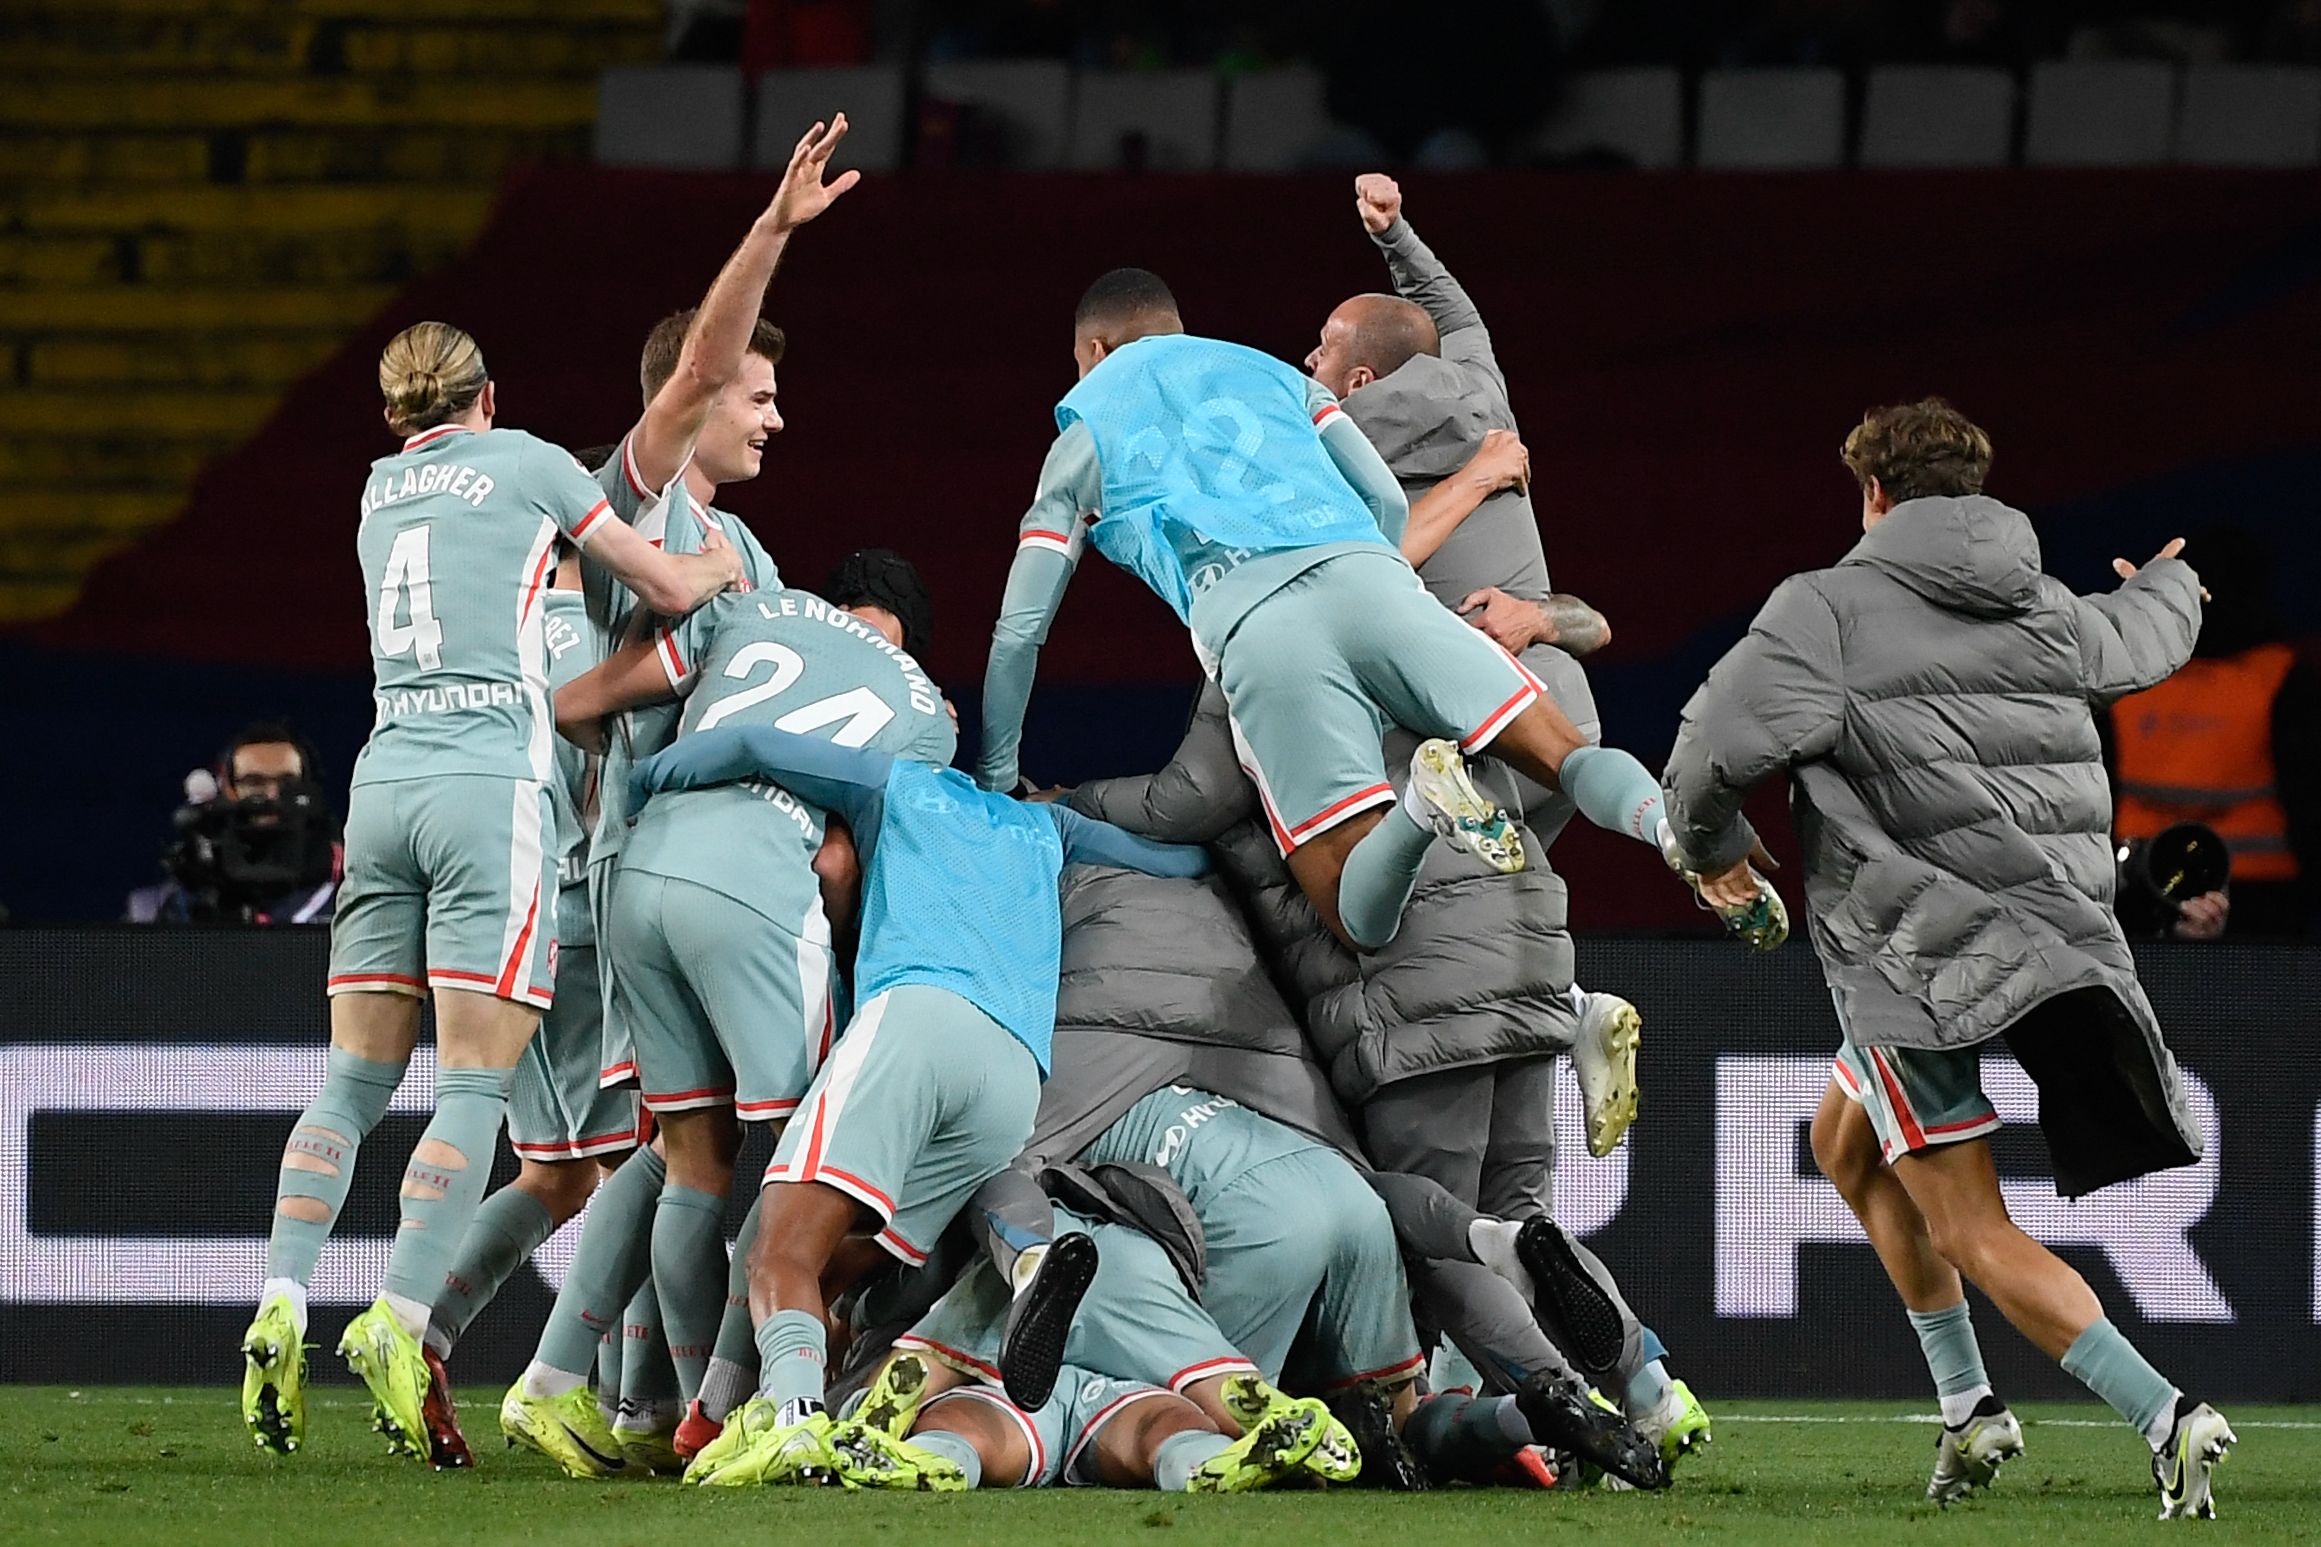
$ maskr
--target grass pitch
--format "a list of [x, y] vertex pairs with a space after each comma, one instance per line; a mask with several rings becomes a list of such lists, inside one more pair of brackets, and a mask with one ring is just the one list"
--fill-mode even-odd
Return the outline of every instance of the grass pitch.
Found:
[[1943, 1512], [1922, 1501], [1934, 1431], [1902, 1404], [1717, 1405], [1717, 1442], [1663, 1495], [1464, 1489], [1412, 1496], [1353, 1491], [1206, 1499], [1092, 1490], [912, 1497], [788, 1489], [716, 1492], [657, 1482], [570, 1483], [537, 1456], [500, 1450], [490, 1392], [472, 1390], [464, 1417], [482, 1463], [473, 1473], [442, 1475], [382, 1454], [359, 1392], [316, 1390], [305, 1453], [287, 1460], [256, 1452], [243, 1435], [230, 1389], [0, 1388], [0, 1543], [190, 1547], [457, 1547], [463, 1543], [550, 1542], [569, 1547], [724, 1546], [864, 1547], [940, 1541], [946, 1547], [1014, 1547], [1121, 1542], [1210, 1547], [1467, 1547], [1473, 1543], [1574, 1541], [1596, 1534], [1638, 1547], [1665, 1542], [1753, 1544], [2026, 1542], [2032, 1547], [2075, 1547], [2182, 1533], [2215, 1544], [2321, 1542], [2321, 1409], [2231, 1407], [2241, 1444], [2219, 1474], [2217, 1523], [2158, 1523], [2144, 1443], [2097, 1407], [2023, 1408], [2029, 1448], [1992, 1493]]

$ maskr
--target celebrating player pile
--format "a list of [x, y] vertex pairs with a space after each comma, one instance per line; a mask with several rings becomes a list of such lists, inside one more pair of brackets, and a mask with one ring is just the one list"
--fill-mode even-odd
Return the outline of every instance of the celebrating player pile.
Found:
[[[702, 300], [646, 343], [643, 416], [590, 476], [556, 448], [505, 428], [475, 340], [435, 321], [397, 335], [378, 372], [400, 453], [377, 463], [360, 501], [379, 719], [357, 768], [332, 966], [328, 1073], [285, 1148], [265, 1285], [245, 1343], [244, 1420], [259, 1447], [291, 1454], [304, 1442], [306, 1283], [434, 998], [437, 1112], [410, 1159], [386, 1282], [339, 1343], [400, 1452], [467, 1466], [445, 1362], [492, 1292], [595, 1191], [578, 1256], [500, 1426], [577, 1478], [656, 1471], [714, 1488], [806, 1483], [914, 1491], [1064, 1483], [1222, 1492], [1318, 1483], [1668, 1486], [1711, 1424], [1603, 1263], [1551, 1220], [1555, 1058], [1573, 1058], [1593, 1152], [1609, 1154], [1637, 1115], [1635, 1007], [1579, 987], [1550, 845], [1574, 812], [1646, 844], [1748, 946], [1777, 948], [1789, 929], [1740, 799], [1783, 769], [1805, 814], [1811, 923], [1845, 1030], [1813, 1150], [1871, 1236], [1924, 1344], [1946, 1418], [1929, 1495], [1945, 1503], [1992, 1481], [2024, 1437], [1981, 1370], [1963, 1279], [2146, 1434], [2166, 1514], [2204, 1516], [2232, 1429], [2145, 1364], [2072, 1271], [2008, 1222], [1991, 1163], [1975, 1045], [2004, 1033], [2039, 1082], [2060, 1185], [2071, 1195], [2191, 1158], [2200, 1142], [2106, 899], [2105, 806], [2090, 707], [2166, 676], [2198, 630], [2198, 584], [2171, 547], [2111, 597], [2076, 598], [2045, 577], [2025, 518], [1981, 494], [1989, 441], [1937, 401], [1873, 413], [1847, 442], [1868, 535], [1840, 566], [1789, 581], [1692, 702], [1663, 784], [1602, 736], [1584, 668], [1605, 620], [1549, 584], [1524, 447], [1480, 310], [1409, 224], [1391, 178], [1359, 178], [1355, 206], [1397, 289], [1339, 304], [1301, 374], [1247, 347], [1191, 334], [1163, 281], [1136, 268], [1102, 275], [1073, 316], [1075, 361], [992, 641], [975, 778], [952, 771], [956, 716], [920, 663], [933, 613], [919, 574], [895, 554], [858, 553], [818, 592], [786, 585], [745, 526], [710, 507], [720, 484], [757, 475], [784, 339], [758, 312], [786, 242], [856, 181], [827, 175], [845, 119], [803, 137], [775, 197]], [[1089, 546], [1144, 581], [1187, 627], [1209, 681], [1177, 754], [1152, 776], [1031, 794], [1017, 764], [1037, 650]], [[722, 1230], [744, 1124], [779, 1130], [737, 1251]], [[503, 1115], [523, 1169], [478, 1210]]]

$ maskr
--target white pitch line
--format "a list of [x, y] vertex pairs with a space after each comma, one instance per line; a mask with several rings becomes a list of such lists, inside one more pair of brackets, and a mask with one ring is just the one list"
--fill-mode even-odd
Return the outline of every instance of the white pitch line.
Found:
[[[1918, 1414], [1883, 1416], [1810, 1415], [1806, 1414], [1739, 1414], [1718, 1412], [1711, 1416], [1714, 1423], [1821, 1424], [1889, 1424], [1934, 1425], [1941, 1423], [1940, 1414]], [[2062, 1419], [2024, 1417], [2025, 1427], [2045, 1427], [2098, 1429], [2124, 1427], [2122, 1420]], [[2321, 1430], [2321, 1421], [2263, 1420], [2233, 1420], [2233, 1429]]]

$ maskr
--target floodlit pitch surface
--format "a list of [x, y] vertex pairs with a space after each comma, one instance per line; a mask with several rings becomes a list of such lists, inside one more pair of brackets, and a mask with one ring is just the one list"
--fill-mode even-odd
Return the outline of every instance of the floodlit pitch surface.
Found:
[[556, 1543], [566, 1547], [854, 1546], [940, 1542], [946, 1547], [1037, 1547], [1144, 1540], [1188, 1546], [1461, 1547], [1480, 1542], [1608, 1541], [1754, 1544], [2016, 1542], [2028, 1547], [2111, 1544], [2179, 1532], [2213, 1544], [2321, 1541], [2321, 1408], [2232, 1408], [2241, 1443], [2218, 1477], [2219, 1521], [2160, 1525], [2143, 1443], [2098, 1407], [2040, 1405], [2025, 1410], [2029, 1454], [2009, 1468], [1996, 1492], [1943, 1512], [1922, 1501], [1934, 1429], [1904, 1404], [1716, 1403], [1718, 1442], [1663, 1495], [1459, 1489], [1409, 1497], [1354, 1490], [1217, 1499], [1099, 1490], [910, 1497], [793, 1489], [709, 1491], [650, 1481], [569, 1482], [541, 1458], [500, 1448], [490, 1392], [471, 1391], [464, 1417], [482, 1463], [474, 1473], [440, 1475], [383, 1454], [358, 1393], [340, 1386], [317, 1391], [305, 1453], [285, 1460], [256, 1452], [242, 1435], [230, 1390], [0, 1387], [0, 1541], [180, 1547], [441, 1547], [504, 1542]]

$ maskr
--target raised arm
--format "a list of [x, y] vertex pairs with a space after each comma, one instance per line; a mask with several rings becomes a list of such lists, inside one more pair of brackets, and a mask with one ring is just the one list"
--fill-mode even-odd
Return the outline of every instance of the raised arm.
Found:
[[721, 270], [700, 305], [685, 338], [675, 371], [651, 400], [628, 442], [632, 465], [646, 489], [659, 490], [684, 469], [715, 399], [740, 371], [772, 277], [793, 231], [822, 213], [859, 180], [860, 173], [849, 169], [827, 184], [822, 181], [831, 155], [848, 130], [842, 112], [826, 127], [818, 122], [798, 142], [777, 193]]
[[1499, 375], [1489, 335], [1474, 301], [1402, 216], [1402, 193], [1392, 178], [1372, 172], [1356, 179], [1357, 209], [1365, 227], [1386, 258], [1396, 293], [1426, 310], [1435, 323], [1444, 358], [1475, 363]]
[[1667, 819], [1688, 866], [1707, 875], [1727, 869], [1748, 855], [1756, 835], [1740, 812], [1748, 792], [1773, 774], [1833, 750], [1842, 721], [1845, 701], [1836, 615], [1806, 577], [1794, 577], [1775, 590], [1741, 642], [1720, 661], [1684, 708], [1680, 729], [1663, 775]]
[[2177, 556], [2185, 545], [2179, 537], [2165, 546], [2154, 560], [2140, 569], [2122, 559], [2113, 562], [2124, 583], [2111, 594], [2071, 598], [2076, 617], [2086, 688], [2090, 701], [2100, 706], [2162, 682], [2188, 660], [2198, 636], [2204, 592], [2193, 569]]
[[1411, 511], [1407, 497], [1385, 461], [1352, 418], [1344, 413], [1328, 389], [1309, 379], [1306, 385], [1308, 405], [1325, 450], [1333, 464], [1370, 511], [1388, 542], [1401, 547]]
[[1169, 764], [1153, 775], [1093, 781], [1083, 784], [1068, 799], [1072, 809], [1148, 838], [1175, 843], [1211, 843], [1257, 810], [1256, 790], [1236, 758], [1222, 690], [1208, 682], [1185, 735]]
[[1021, 731], [1036, 673], [1037, 657], [1086, 541], [1084, 515], [1101, 506], [1101, 480], [1092, 434], [1077, 421], [1060, 434], [1048, 454], [1032, 504], [1019, 525], [1019, 538], [995, 629], [984, 682], [983, 723], [976, 778], [985, 789], [1006, 792], [1018, 784]]
[[638, 764], [635, 776], [639, 801], [663, 790], [699, 788], [757, 777], [774, 781], [807, 802], [839, 814], [860, 832], [872, 821], [895, 759], [873, 748], [844, 748], [829, 740], [758, 726], [725, 726], [681, 736], [673, 745]]
[[1054, 820], [1063, 843], [1065, 864], [1089, 864], [1131, 869], [1153, 876], [1189, 878], [1206, 874], [1209, 868], [1206, 852], [1197, 846], [1154, 842], [1095, 818], [1087, 817], [1060, 803], [1041, 806]]

